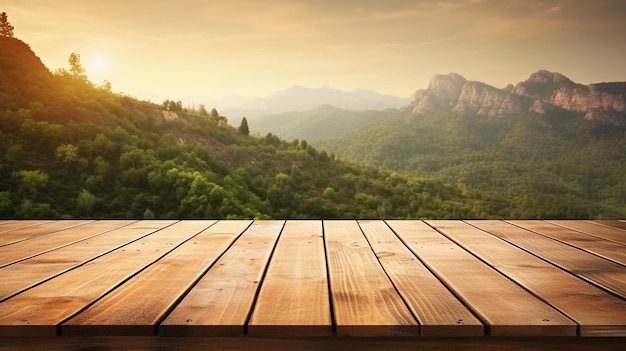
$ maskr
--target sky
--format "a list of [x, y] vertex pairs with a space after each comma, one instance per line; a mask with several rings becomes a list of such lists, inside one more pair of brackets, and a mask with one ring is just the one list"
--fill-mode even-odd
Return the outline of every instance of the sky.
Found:
[[67, 68], [70, 53], [78, 53], [91, 81], [98, 84], [108, 79], [114, 91], [158, 103], [165, 99], [182, 100], [184, 105], [205, 104], [226, 95], [263, 96], [296, 85], [314, 88], [327, 86], [343, 90], [372, 89], [382, 93], [406, 97], [425, 87], [434, 75], [455, 72], [471, 80], [477, 80], [498, 87], [523, 81], [532, 73], [542, 69], [559, 72], [580, 83], [626, 80], [626, 0], [460, 0], [456, 1], [358, 0], [106, 0], [0, 0], [0, 12], [6, 12], [16, 37], [28, 43], [49, 69]]

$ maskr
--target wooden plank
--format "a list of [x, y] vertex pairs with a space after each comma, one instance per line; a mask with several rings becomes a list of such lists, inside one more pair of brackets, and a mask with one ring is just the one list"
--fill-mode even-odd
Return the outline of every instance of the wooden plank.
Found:
[[616, 263], [545, 237], [533, 232], [541, 232], [548, 224], [542, 221], [530, 220], [518, 220], [520, 221], [492, 222], [486, 222], [480, 225], [481, 228], [561, 268], [620, 296], [626, 299], [626, 267]]
[[[250, 225], [251, 221], [232, 221], [219, 221], [200, 233], [134, 277], [64, 324], [62, 330], [62, 335], [107, 335], [116, 336], [155, 335], [157, 330], [157, 325], [177, 302], [246, 228]], [[211, 222], [187, 221], [185, 231], [196, 232], [205, 228]]]
[[390, 221], [389, 225], [404, 242], [431, 271], [487, 325], [487, 334], [494, 336], [576, 336], [576, 324], [556, 310], [478, 259], [422, 221]]
[[568, 228], [598, 237], [614, 241], [619, 243], [626, 246], [626, 231], [621, 229], [604, 226], [597, 224], [584, 221], [570, 220], [552, 220], [548, 222], [550, 222], [560, 226]]
[[22, 293], [0, 304], [0, 336], [54, 336], [59, 332], [61, 323], [78, 313], [104, 295], [196, 234], [199, 227], [206, 226], [205, 222], [188, 221], [171, 224], [173, 221], [160, 221], [161, 229], [136, 241], [109, 253]]
[[6, 232], [0, 235], [0, 246], [4, 246], [14, 244], [26, 240], [41, 236], [50, 234], [70, 228], [92, 222], [91, 220], [64, 220], [60, 221], [54, 221], [26, 227]]
[[53, 220], [14, 220], [16, 221], [11, 221], [4, 223], [0, 226], [0, 237], [2, 237], [1, 235], [8, 232], [19, 229], [43, 224], [53, 222]]
[[588, 252], [626, 266], [626, 246], [616, 242], [571, 229], [557, 224], [551, 224], [551, 221], [547, 221], [541, 226], [541, 231], [537, 233]]
[[400, 240], [385, 222], [379, 220], [371, 221], [360, 220], [359, 224], [379, 261], [396, 288], [420, 323], [421, 336], [484, 336], [484, 326], [414, 255]]
[[324, 245], [321, 221], [298, 221], [287, 221], [282, 232], [261, 287], [248, 327], [248, 334], [252, 336], [273, 337], [332, 336], [333, 332]]
[[626, 222], [621, 220], [592, 220], [588, 222], [590, 222], [600, 224], [602, 225], [620, 229], [625, 230], [626, 230]]
[[74, 227], [54, 233], [54, 235], [48, 235], [42, 236], [10, 245], [0, 247], [0, 268], [15, 262], [19, 261], [57, 249], [106, 232], [133, 223], [133, 221], [129, 220], [116, 221], [111, 220], [91, 222], [78, 227]]
[[473, 227], [459, 221], [440, 221], [432, 223], [436, 229], [501, 273], [507, 276], [569, 317], [579, 324], [579, 336], [626, 336], [626, 301], [604, 291], [516, 247], [477, 228], [489, 221], [468, 221]]
[[419, 325], [387, 276], [373, 252], [356, 221], [324, 221], [324, 231], [327, 253], [331, 294], [336, 324], [336, 332], [338, 336], [408, 336], [419, 335]]
[[63, 273], [131, 242], [173, 223], [175, 221], [156, 221], [141, 221], [119, 229], [105, 233], [101, 235], [84, 240], [73, 245], [54, 250], [0, 269], [0, 302], [18, 293]]
[[159, 326], [159, 334], [166, 336], [238, 336], [244, 334], [246, 324], [258, 291], [260, 283], [270, 257], [285, 221], [255, 221], [202, 278]]

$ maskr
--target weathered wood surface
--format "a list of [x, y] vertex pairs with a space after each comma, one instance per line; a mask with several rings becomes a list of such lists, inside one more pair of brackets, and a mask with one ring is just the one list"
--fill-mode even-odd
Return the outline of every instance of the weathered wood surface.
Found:
[[327, 250], [327, 258], [329, 267], [330, 289], [334, 308], [337, 334], [341, 336], [405, 335], [419, 335], [418, 323], [398, 293], [375, 255], [356, 221], [324, 221], [324, 228]]
[[479, 336], [484, 334], [484, 325], [453, 294], [433, 273], [429, 271], [397, 237], [393, 231], [382, 221], [361, 221], [360, 226], [383, 267], [398, 291], [420, 323], [421, 335], [426, 336]]
[[[392, 227], [413, 252], [424, 261], [427, 266], [486, 324], [487, 333], [494, 336], [551, 336], [576, 335], [576, 325], [561, 313], [539, 299], [462, 248], [425, 223], [421, 222], [403, 221], [391, 223]], [[435, 222], [434, 225], [441, 225], [446, 222]]]
[[[626, 267], [622, 258], [626, 256], [626, 231], [619, 228], [620, 221], [379, 221], [314, 221], [231, 221], [195, 220], [175, 221], [0, 221], [0, 236], [12, 235], [0, 249], [0, 340], [10, 349], [10, 342], [38, 336], [45, 340], [77, 340], [83, 336], [111, 338], [144, 335], [151, 344], [164, 336], [193, 338], [211, 336], [215, 340], [265, 340], [269, 338], [290, 338], [296, 340], [323, 340], [326, 349], [350, 339], [346, 336], [365, 336], [387, 341], [397, 337], [406, 338], [486, 340], [471, 344], [488, 350], [490, 345], [523, 347], [522, 337], [532, 336], [546, 345], [592, 345], [577, 341], [599, 336], [597, 345], [613, 347], [611, 336], [626, 337]], [[250, 338], [231, 338], [246, 335]]]
[[626, 328], [623, 324], [623, 317], [626, 313], [626, 301], [619, 298], [572, 275], [567, 273], [560, 269], [479, 229], [481, 222], [476, 223], [476, 228], [461, 222], [438, 222], [432, 222], [435, 227], [449, 238], [473, 253], [481, 260], [508, 277], [569, 317], [579, 325], [579, 334], [583, 336], [600, 336], [604, 334], [626, 336]]
[[159, 229], [166, 223], [170, 224], [174, 222], [152, 221], [141, 221], [119, 229], [67, 246], [0, 268], [0, 302], [20, 292], [73, 269], [96, 258], [147, 235]]
[[[91, 222], [84, 220], [69, 220], [67, 221], [33, 221], [29, 225], [19, 228], [10, 229], [4, 232], [0, 236], [0, 246], [10, 245], [41, 236], [47, 235], [73, 227], [82, 225]], [[8, 227], [13, 227], [10, 223]], [[19, 225], [20, 221], [15, 224]]]
[[513, 227], [504, 222], [492, 222], [489, 227], [483, 227], [493, 234], [536, 255], [577, 276], [601, 287], [621, 297], [626, 299], [626, 267], [622, 265], [597, 256], [538, 234], [550, 227], [551, 223], [525, 220], [527, 221], [510, 221]]
[[333, 331], [330, 308], [330, 304], [322, 225], [320, 221], [289, 221], [285, 225], [265, 277], [253, 312], [248, 327], [248, 333], [253, 336], [269, 337], [278, 336], [291, 337], [310, 336], [331, 336]]
[[589, 222], [598, 224], [610, 227], [618, 228], [621, 229], [626, 230], [626, 221], [622, 220], [591, 220], [593, 221], [589, 221]]
[[202, 278], [159, 327], [159, 332], [164, 335], [175, 336], [179, 335], [190, 336], [235, 336], [244, 334], [247, 321], [272, 251], [284, 225], [284, 221], [257, 221], [251, 225], [224, 255], [218, 260], [213, 268]]
[[[586, 221], [564, 220], [554, 220], [549, 222], [551, 222], [561, 226], [569, 228], [588, 234], [615, 241], [622, 244], [626, 245], [626, 223], [614, 221], [612, 225], [615, 227], [607, 226], [603, 226]], [[618, 227], [618, 223], [624, 224]]]
[[182, 244], [175, 250], [150, 266], [74, 318], [64, 323], [62, 333], [68, 335], [154, 335], [159, 323], [167, 312], [217, 259], [250, 223], [249, 221], [223, 221], [213, 225], [215, 221], [185, 221], [186, 227], [178, 229], [194, 233], [198, 233]]
[[132, 223], [132, 221], [112, 221], [99, 221], [86, 224], [81, 226], [68, 228], [55, 233], [55, 235], [45, 235], [4, 246], [0, 246], [0, 267], [22, 260], [54, 250], [106, 232]]
[[[16, 220], [10, 221], [8, 220], [3, 222], [0, 226], [0, 234], [13, 231], [21, 228], [25, 228], [41, 224], [48, 223], [52, 222], [52, 220]], [[0, 242], [0, 245], [2, 245], [2, 242]]]

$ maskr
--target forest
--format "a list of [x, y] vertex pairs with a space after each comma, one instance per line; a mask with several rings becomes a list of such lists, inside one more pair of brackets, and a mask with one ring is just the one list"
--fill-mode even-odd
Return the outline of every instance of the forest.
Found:
[[[285, 141], [272, 134], [250, 135], [245, 118], [221, 116], [217, 110], [184, 108], [181, 101], [167, 100], [160, 105], [113, 92], [110, 83], [94, 84], [86, 78], [78, 53], [70, 54], [68, 68], [50, 72], [26, 44], [14, 38], [0, 37], [0, 218], [11, 218], [329, 218], [580, 218], [625, 217], [623, 199], [612, 195], [606, 184], [623, 189], [623, 177], [607, 179], [604, 168], [623, 169], [620, 159], [598, 157], [597, 148], [607, 146], [592, 133], [587, 137], [598, 140], [579, 161], [566, 156], [571, 144], [562, 144], [564, 155], [550, 155], [555, 162], [535, 172], [532, 179], [545, 189], [528, 191], [528, 183], [512, 189], [482, 186], [486, 183], [500, 184], [501, 171], [507, 169], [526, 172], [523, 159], [512, 162], [510, 158], [496, 157], [493, 163], [487, 155], [499, 155], [504, 151], [486, 147], [477, 139], [448, 137], [443, 141], [442, 119], [434, 118], [417, 133], [413, 143], [393, 144], [402, 140], [402, 129], [383, 129], [362, 139], [376, 142], [361, 159], [369, 164], [348, 160], [357, 158], [359, 142], [334, 148], [342, 151], [341, 156], [298, 139]], [[461, 118], [446, 119], [449, 128], [477, 130], [491, 127], [482, 123], [469, 123]], [[443, 158], [434, 151], [457, 144], [466, 145], [467, 152]], [[588, 162], [585, 173], [571, 173], [567, 162]], [[508, 148], [530, 147], [526, 141], [508, 138]], [[558, 171], [569, 176], [566, 184], [549, 176]], [[423, 150], [421, 158], [408, 158], [417, 149]], [[542, 129], [534, 138], [541, 142], [546, 135]], [[540, 144], [534, 157], [545, 158]], [[504, 138], [506, 132], [493, 133], [493, 138]]]
[[[530, 113], [500, 117], [488, 117], [449, 111], [427, 115], [413, 115], [404, 110], [387, 120], [329, 140], [320, 144], [327, 150], [336, 150], [337, 155], [352, 160], [386, 168], [405, 174], [422, 177], [433, 177], [465, 188], [470, 196], [481, 199], [496, 213], [506, 212], [511, 217], [546, 218], [574, 217], [579, 218], [626, 218], [626, 130], [587, 120], [578, 114], [565, 111], [544, 115]], [[513, 204], [514, 208], [502, 209]]]

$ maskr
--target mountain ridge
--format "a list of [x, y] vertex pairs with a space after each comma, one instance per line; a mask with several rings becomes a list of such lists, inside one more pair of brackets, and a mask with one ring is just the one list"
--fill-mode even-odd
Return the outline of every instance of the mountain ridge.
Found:
[[[321, 105], [330, 105], [340, 109], [356, 111], [377, 110], [384, 110], [390, 108], [399, 108], [410, 102], [410, 98], [403, 98], [388, 94], [382, 94], [370, 89], [358, 89], [346, 91], [326, 86], [319, 88], [311, 88], [296, 85], [280, 90], [264, 97], [253, 97], [238, 99], [239, 105], [234, 107], [220, 108], [222, 113], [237, 116], [245, 116], [249, 118], [255, 118], [261, 116], [289, 112], [310, 110]], [[231, 101], [238, 101], [230, 97]]]
[[449, 111], [474, 114], [491, 117], [503, 117], [507, 115], [532, 112], [544, 115], [551, 112], [571, 112], [584, 114], [584, 118], [622, 128], [626, 127], [626, 82], [595, 83], [587, 85], [576, 83], [560, 73], [541, 70], [531, 74], [527, 80], [502, 89], [477, 81], [468, 80], [456, 73], [434, 75], [426, 89], [417, 90], [413, 96], [413, 101], [402, 110], [408, 110], [414, 115], [419, 115]]

